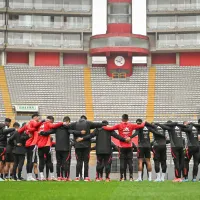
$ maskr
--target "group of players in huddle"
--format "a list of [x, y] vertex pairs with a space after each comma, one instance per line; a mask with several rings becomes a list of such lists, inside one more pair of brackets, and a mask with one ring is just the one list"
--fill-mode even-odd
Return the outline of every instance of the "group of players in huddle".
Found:
[[[112, 137], [118, 139], [120, 144], [118, 148], [119, 152], [120, 166], [120, 181], [126, 180], [126, 170], [128, 165], [129, 171], [129, 180], [133, 182], [133, 149], [137, 148], [138, 166], [138, 179], [134, 181], [142, 181], [143, 162], [145, 158], [148, 174], [148, 180], [152, 182], [151, 150], [153, 153], [154, 164], [156, 175], [156, 182], [164, 181], [167, 168], [167, 149], [166, 144], [171, 143], [171, 152], [174, 163], [175, 177], [174, 182], [188, 181], [189, 163], [193, 156], [193, 177], [192, 181], [197, 181], [198, 167], [200, 159], [199, 141], [200, 127], [200, 119], [197, 124], [189, 122], [180, 123], [168, 121], [164, 124], [143, 122], [141, 119], [137, 119], [135, 124], [130, 123], [127, 114], [122, 115], [122, 122], [114, 126], [110, 126], [106, 120], [99, 123], [88, 121], [86, 116], [81, 116], [78, 122], [71, 123], [68, 116], [64, 117], [63, 122], [54, 123], [54, 116], [49, 116], [44, 120], [40, 121], [40, 115], [34, 114], [29, 122], [23, 124], [21, 129], [19, 123], [15, 122], [10, 129], [11, 120], [7, 117], [4, 123], [0, 123], [0, 181], [9, 180], [19, 181], [24, 180], [21, 174], [25, 159], [27, 156], [26, 172], [27, 170], [27, 181], [45, 180], [62, 181], [71, 181], [70, 176], [71, 153], [72, 143], [75, 149], [76, 160], [77, 160], [75, 181], [80, 181], [82, 176], [82, 169], [84, 163], [84, 181], [90, 181], [88, 172], [91, 147], [91, 139], [96, 137], [96, 147], [95, 145], [97, 159], [96, 174], [96, 181], [103, 181], [103, 170], [105, 169], [106, 181], [109, 182], [111, 169], [113, 148]], [[54, 173], [51, 150], [53, 145], [55, 147], [56, 155], [56, 168], [57, 178], [54, 177]], [[37, 168], [37, 151], [39, 158], [39, 165], [40, 179], [38, 179]], [[136, 147], [132, 142], [132, 138], [138, 136], [138, 146]], [[187, 137], [187, 144], [185, 144], [182, 132], [185, 132]], [[51, 134], [55, 134], [56, 142], [52, 142]], [[46, 179], [44, 176], [44, 170], [46, 164]], [[36, 175], [36, 178], [33, 178], [33, 167]], [[70, 138], [71, 133], [74, 137], [73, 142]], [[151, 132], [153, 135], [153, 141], [150, 140]], [[160, 174], [160, 165], [162, 171]]]

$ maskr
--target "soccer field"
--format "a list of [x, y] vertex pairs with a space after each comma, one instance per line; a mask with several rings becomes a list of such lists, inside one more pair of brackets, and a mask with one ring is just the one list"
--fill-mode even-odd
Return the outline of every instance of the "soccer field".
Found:
[[114, 200], [132, 199], [139, 200], [147, 199], [150, 200], [189, 200], [193, 199], [197, 200], [200, 199], [200, 183], [191, 183], [193, 182], [185, 183], [174, 183], [170, 182], [160, 183], [150, 183], [146, 181], [140, 183], [132, 182], [122, 182], [115, 182], [117, 181], [108, 183], [102, 182], [98, 183], [94, 182], [72, 182], [68, 183], [64, 182], [24, 182], [4, 182], [0, 183], [0, 199], [3, 200], [17, 199], [22, 200], [24, 199], [29, 200], [60, 200], [64, 199], [73, 200], [107, 200], [105, 199]]

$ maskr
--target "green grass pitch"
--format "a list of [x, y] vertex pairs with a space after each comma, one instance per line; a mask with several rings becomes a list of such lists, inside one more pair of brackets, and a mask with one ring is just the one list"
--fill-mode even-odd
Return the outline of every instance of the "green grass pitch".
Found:
[[121, 182], [113, 181], [108, 183], [104, 182], [97, 183], [95, 182], [0, 182], [0, 200], [64, 200], [62, 199], [69, 200], [194, 200], [200, 200], [200, 182], [194, 183], [190, 182], [186, 183], [173, 183], [169, 181], [162, 183], [157, 183], [144, 181], [139, 183], [135, 182]]

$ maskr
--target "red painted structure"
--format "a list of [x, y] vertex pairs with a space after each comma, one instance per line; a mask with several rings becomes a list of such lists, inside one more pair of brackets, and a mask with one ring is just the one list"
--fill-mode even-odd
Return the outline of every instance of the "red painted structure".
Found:
[[90, 40], [90, 56], [107, 56], [107, 65], [106, 69], [107, 75], [111, 77], [117, 73], [124, 74], [128, 77], [132, 75], [132, 66], [133, 68], [132, 60], [132, 56], [147, 56], [149, 53], [149, 39], [147, 36], [132, 34], [132, 0], [107, 0], [108, 4], [107, 17], [108, 21], [107, 22], [107, 33], [105, 34], [92, 36]]
[[200, 52], [187, 52], [185, 53], [180, 53], [180, 66], [200, 66]]
[[29, 53], [27, 52], [7, 52], [6, 59], [6, 63], [8, 64], [12, 63], [25, 64], [29, 64]]
[[36, 52], [35, 55], [35, 66], [59, 66], [60, 64], [60, 57], [59, 53], [55, 52]]
[[159, 53], [157, 54], [152, 54], [152, 64], [176, 64], [176, 53]]
[[66, 65], [87, 65], [87, 54], [75, 53], [71, 54], [67, 53], [68, 54], [64, 54], [63, 57], [63, 64]]

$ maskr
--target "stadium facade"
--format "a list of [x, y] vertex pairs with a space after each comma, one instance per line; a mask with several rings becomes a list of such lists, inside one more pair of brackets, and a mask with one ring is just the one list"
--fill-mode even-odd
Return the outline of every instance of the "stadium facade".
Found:
[[[118, 56], [112, 55], [111, 51], [105, 48], [120, 47], [121, 50], [114, 50], [114, 53], [123, 54], [122, 50], [125, 45], [129, 47], [129, 51], [126, 46], [125, 57], [128, 58], [126, 63], [130, 63], [130, 56], [139, 56], [148, 54], [148, 43], [141, 41], [138, 42], [132, 33], [132, 0], [108, 0], [107, 5], [101, 4], [107, 7], [107, 14], [101, 13], [107, 17], [107, 29], [106, 34], [112, 34], [111, 39], [108, 35], [100, 39], [100, 47], [97, 41], [98, 35], [91, 38], [93, 30], [92, 22], [94, 25], [93, 0], [0, 0], [0, 46], [1, 52], [0, 61], [1, 65], [14, 64], [24, 64], [32, 66], [50, 66], [76, 65], [78, 64], [91, 66], [92, 62], [91, 56], [107, 56], [108, 68], [115, 65], [113, 59]], [[147, 35], [150, 40], [150, 49], [151, 53], [148, 57], [148, 66], [155, 65], [167, 65], [196, 66], [200, 65], [200, 53], [199, 51], [200, 45], [199, 41], [200, 37], [199, 29], [200, 25], [200, 0], [185, 1], [171, 0], [147, 0]], [[114, 34], [119, 36], [118, 32], [130, 35], [115, 41]], [[141, 54], [136, 51], [144, 45], [146, 52]], [[100, 53], [99, 49], [93, 50], [97, 47], [104, 48]], [[135, 49], [130, 50], [130, 46]], [[91, 47], [90, 44], [90, 37], [91, 39]]]
[[88, 64], [89, 60], [88, 54], [89, 48], [89, 40], [92, 34], [92, 0], [8, 0], [0, 0], [0, 47], [2, 51], [1, 62], [2, 65], [14, 63], [15, 64], [26, 64], [32, 66], [59, 66], [71, 64]]
[[106, 69], [107, 75], [111, 77], [114, 76], [128, 77], [132, 75], [132, 56], [147, 56], [149, 53], [149, 39], [147, 36], [135, 34], [132, 34], [132, 0], [107, 0], [107, 29], [106, 34], [96, 35], [91, 37], [90, 44], [90, 56], [104, 56], [107, 58], [107, 62]]
[[189, 66], [199, 66], [200, 64], [200, 4], [200, 0], [149, 0], [145, 2], [147, 2], [147, 34], [150, 39], [150, 45], [151, 55], [148, 60], [148, 65], [166, 65]]
[[[93, 0], [16, 0], [0, 0], [0, 31], [1, 65], [19, 64], [23, 64], [31, 66], [52, 66], [75, 65], [92, 65], [92, 56], [107, 57], [107, 64], [103, 63], [106, 68], [107, 65], [107, 74], [110, 76], [117, 71], [125, 71], [127, 76], [132, 75], [132, 56], [147, 56], [149, 53], [149, 41], [147, 36], [132, 34], [132, 0], [108, 0], [100, 5], [107, 7], [107, 13], [105, 13], [107, 20], [107, 29], [106, 34], [98, 35], [91, 37], [93, 32], [92, 23], [99, 23], [94, 21], [93, 4]], [[124, 63], [115, 65], [120, 58]]]

